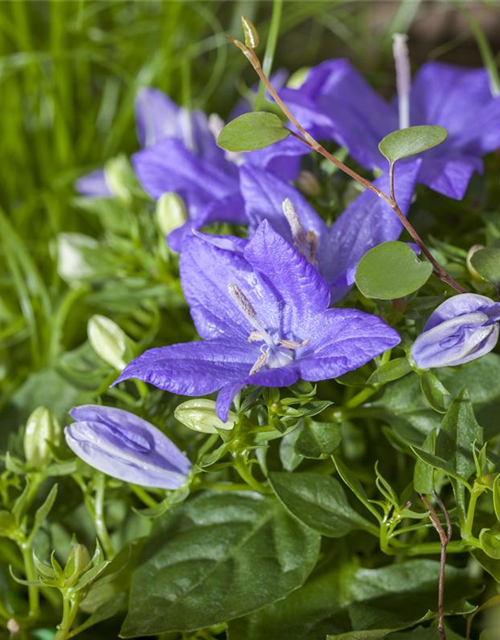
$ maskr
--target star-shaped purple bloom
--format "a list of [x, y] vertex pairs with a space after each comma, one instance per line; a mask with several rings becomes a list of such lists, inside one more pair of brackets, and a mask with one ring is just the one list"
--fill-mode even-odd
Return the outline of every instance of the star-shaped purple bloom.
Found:
[[[482, 156], [500, 147], [500, 96], [492, 96], [486, 70], [465, 68], [434, 62], [422, 66], [413, 81], [409, 97], [409, 125], [440, 125], [448, 131], [448, 138], [443, 144], [423, 154], [418, 180], [432, 189], [455, 199], [462, 199], [472, 174], [483, 169]], [[387, 162], [378, 151], [378, 144], [387, 134], [399, 128], [397, 101], [389, 104], [371, 88], [355, 68], [347, 60], [339, 59], [325, 62], [312, 69], [303, 85], [298, 89], [285, 89], [280, 93], [301, 123], [318, 136], [334, 140], [348, 148], [353, 158], [366, 168], [387, 170]]]
[[[241, 168], [241, 189], [248, 218], [254, 229], [262, 220], [267, 219], [281, 236], [297, 247], [317, 268], [330, 285], [334, 303], [342, 298], [353, 284], [357, 264], [366, 252], [381, 243], [397, 239], [404, 228], [390, 207], [373, 192], [366, 190], [354, 200], [330, 228], [299, 192], [283, 181], [269, 173], [250, 166]], [[414, 162], [400, 173], [400, 166], [395, 169], [396, 198], [403, 213], [408, 212], [419, 167], [419, 162]], [[296, 223], [285, 217], [283, 210], [283, 201], [290, 200], [298, 219]], [[383, 175], [374, 182], [383, 192], [389, 192], [388, 175]], [[307, 246], [312, 233], [315, 245], [311, 253]]]
[[330, 299], [329, 286], [312, 264], [276, 232], [265, 220], [260, 224], [251, 240], [245, 241], [237, 238], [191, 235], [185, 240], [180, 264], [183, 289], [194, 321], [202, 341], [151, 349], [133, 361], [124, 370], [116, 382], [132, 378], [139, 379], [171, 392], [191, 396], [200, 396], [220, 390], [217, 401], [217, 414], [225, 422], [234, 395], [246, 385], [277, 387], [289, 386], [300, 378], [311, 381], [335, 378], [362, 365], [400, 342], [396, 331], [376, 317], [354, 309], [329, 309]]

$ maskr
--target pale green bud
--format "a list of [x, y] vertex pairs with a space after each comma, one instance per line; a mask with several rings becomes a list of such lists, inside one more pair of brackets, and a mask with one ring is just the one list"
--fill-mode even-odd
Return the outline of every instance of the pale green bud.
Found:
[[234, 412], [229, 411], [227, 423], [222, 422], [216, 414], [216, 404], [214, 401], [205, 399], [193, 399], [180, 404], [175, 410], [174, 415], [177, 420], [187, 427], [195, 431], [211, 434], [217, 433], [217, 430], [231, 430], [234, 426], [237, 416]]
[[91, 250], [95, 250], [99, 247], [99, 243], [94, 238], [78, 233], [60, 233], [57, 237], [57, 253], [58, 273], [61, 278], [69, 284], [72, 284], [90, 277], [95, 274], [95, 269], [89, 264], [85, 253]]
[[131, 341], [122, 329], [113, 320], [101, 315], [93, 315], [88, 322], [87, 330], [89, 342], [94, 350], [104, 361], [115, 369], [121, 371], [126, 365], [129, 358], [127, 356], [130, 351]]
[[70, 586], [76, 582], [80, 576], [84, 573], [91, 563], [91, 558], [88, 550], [84, 545], [77, 543], [71, 549], [64, 571], [65, 586]]
[[123, 155], [111, 159], [106, 163], [104, 168], [106, 183], [113, 195], [124, 200], [131, 200], [131, 188], [135, 183], [135, 178], [129, 160]]
[[294, 89], [299, 89], [305, 82], [310, 71], [310, 67], [302, 67], [293, 73], [289, 78], [286, 84], [287, 87]]
[[467, 254], [466, 261], [466, 265], [469, 272], [474, 280], [481, 282], [485, 280], [482, 277], [474, 267], [471, 260], [474, 254], [479, 251], [485, 248], [484, 245], [477, 244], [472, 246], [469, 250]]
[[25, 458], [30, 468], [41, 470], [52, 461], [52, 454], [49, 442], [55, 446], [60, 445], [62, 430], [59, 422], [50, 409], [43, 407], [38, 407], [30, 416], [26, 424], [24, 438], [24, 446]]
[[156, 222], [161, 233], [166, 236], [176, 229], [184, 225], [188, 219], [187, 209], [183, 200], [179, 195], [173, 192], [162, 194], [157, 203], [156, 210]]

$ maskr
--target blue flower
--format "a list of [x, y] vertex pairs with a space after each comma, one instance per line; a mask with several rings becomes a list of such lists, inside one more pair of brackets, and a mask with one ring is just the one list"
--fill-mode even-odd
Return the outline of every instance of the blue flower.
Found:
[[[414, 79], [409, 96], [409, 125], [440, 125], [448, 131], [448, 138], [443, 144], [423, 154], [418, 181], [434, 190], [455, 199], [462, 199], [472, 175], [475, 171], [482, 172], [482, 156], [500, 147], [500, 96], [492, 97], [487, 71], [483, 69], [468, 69], [431, 61], [422, 66]], [[285, 89], [280, 93], [300, 122], [316, 136], [334, 140], [347, 147], [355, 160], [368, 169], [387, 169], [387, 162], [378, 151], [378, 144], [387, 134], [399, 128], [400, 124], [397, 102], [388, 103], [371, 88], [360, 74], [348, 61], [340, 59], [325, 62], [312, 69], [300, 89]]]
[[[267, 219], [278, 233], [292, 244], [315, 265], [331, 287], [332, 301], [337, 301], [345, 295], [353, 284], [357, 264], [366, 252], [381, 243], [397, 239], [404, 228], [390, 207], [371, 191], [366, 190], [352, 202], [330, 227], [322, 219], [299, 192], [278, 178], [253, 166], [246, 166], [241, 169], [241, 190], [245, 204], [246, 213], [252, 227], [256, 228], [262, 220]], [[419, 167], [417, 162], [400, 174], [400, 167], [396, 167], [396, 198], [403, 213], [408, 212]], [[376, 179], [375, 184], [384, 191], [389, 191], [388, 175]], [[283, 213], [283, 203], [286, 199], [290, 202], [296, 215], [289, 209], [287, 216]], [[306, 245], [310, 238], [314, 238], [313, 256]]]
[[123, 410], [95, 405], [85, 405], [71, 409], [70, 414], [76, 421], [65, 429], [66, 442], [75, 454], [91, 466], [113, 477], [142, 486], [170, 489], [178, 489], [184, 484], [190, 472], [191, 466], [190, 462], [168, 438], [157, 428], [135, 415]]
[[204, 236], [199, 233], [186, 238], [180, 263], [182, 285], [194, 321], [202, 341], [151, 349], [129, 364], [116, 382], [132, 378], [139, 379], [171, 392], [191, 396], [200, 396], [220, 390], [217, 401], [217, 412], [222, 421], [226, 420], [233, 397], [246, 385], [277, 387], [289, 386], [299, 379], [314, 381], [334, 378], [359, 367], [400, 342], [397, 332], [378, 318], [354, 309], [329, 309], [330, 297], [329, 286], [312, 264], [276, 232], [267, 221], [262, 221], [250, 241], [229, 237]]
[[412, 358], [420, 369], [426, 369], [463, 364], [487, 354], [496, 346], [499, 334], [500, 303], [496, 303], [485, 296], [467, 293], [455, 296], [441, 304], [431, 315], [424, 328], [423, 332], [415, 341], [411, 349]]

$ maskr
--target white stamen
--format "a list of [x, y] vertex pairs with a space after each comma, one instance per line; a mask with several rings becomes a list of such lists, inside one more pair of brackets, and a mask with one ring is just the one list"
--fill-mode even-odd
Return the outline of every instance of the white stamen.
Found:
[[273, 343], [269, 334], [261, 323], [253, 306], [238, 285], [234, 284], [228, 284], [228, 292], [236, 304], [236, 305], [244, 316], [256, 331], [251, 333], [250, 336], [254, 338], [258, 334], [267, 344], [272, 345]]
[[286, 198], [282, 204], [282, 209], [290, 228], [295, 246], [302, 255], [313, 264], [315, 264], [315, 258], [318, 242], [316, 234], [312, 231], [305, 232], [300, 219], [293, 204], [289, 198]]
[[399, 128], [404, 129], [410, 127], [410, 99], [411, 77], [411, 72], [408, 47], [408, 35], [397, 33], [393, 35], [393, 53], [395, 61], [399, 115]]
[[192, 118], [191, 112], [188, 109], [182, 108], [179, 111], [179, 120], [180, 128], [182, 132], [182, 140], [187, 148], [192, 151], [196, 151], [194, 137]]
[[[216, 141], [218, 137], [225, 125], [224, 121], [218, 114], [212, 113], [208, 118], [208, 128], [210, 132], [213, 136]], [[236, 152], [225, 151], [225, 157], [228, 161], [238, 165], [242, 163], [243, 159], [242, 153]]]

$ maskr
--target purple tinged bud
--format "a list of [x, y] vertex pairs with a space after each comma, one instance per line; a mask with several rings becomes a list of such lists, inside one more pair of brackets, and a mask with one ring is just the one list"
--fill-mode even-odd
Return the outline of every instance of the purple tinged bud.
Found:
[[158, 429], [146, 421], [133, 414], [123, 410], [95, 405], [84, 405], [71, 410], [70, 415], [77, 421], [65, 429], [66, 442], [73, 452], [89, 465], [115, 478], [142, 486], [167, 489], [178, 489], [183, 486], [190, 472], [191, 466], [190, 462], [170, 440]]
[[500, 320], [500, 303], [496, 303], [487, 297], [475, 294], [462, 294], [453, 297], [443, 303], [433, 312], [424, 328], [424, 332], [417, 338], [411, 349], [411, 354], [416, 365], [421, 369], [428, 369], [447, 366], [454, 366], [466, 363], [489, 353], [497, 344], [499, 333], [498, 320]]

